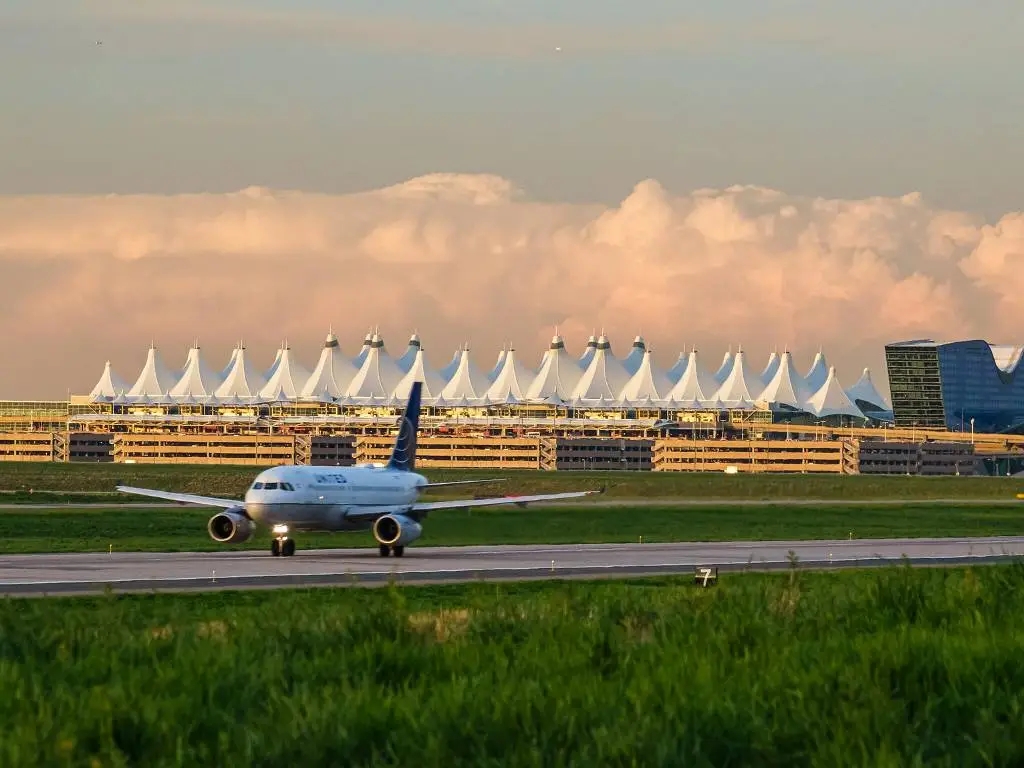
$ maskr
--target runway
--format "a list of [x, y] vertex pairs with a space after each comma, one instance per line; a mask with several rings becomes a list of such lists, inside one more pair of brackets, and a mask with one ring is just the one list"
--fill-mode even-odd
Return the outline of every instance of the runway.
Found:
[[1007, 561], [1024, 555], [1024, 537], [964, 538], [642, 544], [558, 545], [451, 547], [410, 547], [403, 558], [380, 558], [375, 549], [299, 550], [293, 558], [274, 558], [268, 552], [232, 551], [206, 553], [79, 553], [0, 556], [0, 595], [61, 595], [105, 592], [211, 590], [307, 586], [383, 584], [393, 580], [399, 583], [427, 583], [514, 579], [619, 577], [664, 574], [693, 573], [697, 566], [716, 566], [723, 572], [742, 570], [769, 570], [790, 567], [791, 551], [802, 567], [843, 568], [897, 564], [904, 558], [917, 565], [951, 565]]

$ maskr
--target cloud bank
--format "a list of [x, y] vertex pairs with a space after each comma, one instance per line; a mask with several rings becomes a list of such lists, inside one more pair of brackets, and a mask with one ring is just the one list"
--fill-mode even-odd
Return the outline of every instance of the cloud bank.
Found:
[[1018, 342], [1024, 297], [1024, 213], [1009, 213], [993, 225], [963, 212], [934, 209], [917, 195], [855, 200], [810, 199], [750, 185], [672, 194], [654, 180], [641, 181], [616, 207], [533, 202], [508, 179], [486, 175], [436, 174], [353, 196], [251, 188], [229, 194], [0, 197], [0, 322], [6, 330], [0, 397], [56, 397], [89, 391], [107, 358], [126, 379], [135, 376], [153, 339], [171, 366], [183, 364], [186, 346], [198, 336], [212, 366], [223, 366], [232, 343], [243, 337], [258, 363], [269, 365], [278, 344], [287, 338], [310, 366], [330, 325], [353, 355], [367, 327], [379, 326], [392, 352], [400, 352], [411, 330], [420, 332], [433, 365], [444, 365], [457, 344], [468, 340], [483, 367], [503, 344], [512, 343], [533, 363], [557, 326], [576, 354], [591, 331], [606, 329], [618, 354], [625, 353], [635, 332], [643, 332], [663, 366], [695, 344], [712, 366], [729, 345], [742, 344], [759, 364], [772, 349], [788, 346], [808, 359], [821, 345], [838, 365], [842, 379], [851, 384], [865, 364], [881, 369], [884, 342], [921, 336], [980, 337], [1003, 342]]

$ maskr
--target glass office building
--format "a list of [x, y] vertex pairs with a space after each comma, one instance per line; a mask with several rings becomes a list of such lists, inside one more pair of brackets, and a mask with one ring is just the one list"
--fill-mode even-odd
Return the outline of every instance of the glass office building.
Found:
[[999, 432], [1024, 430], [1024, 370], [1018, 372], [1024, 347], [992, 344], [982, 340], [944, 342], [918, 340], [890, 344], [884, 349], [896, 426], [942, 428], [960, 431]]

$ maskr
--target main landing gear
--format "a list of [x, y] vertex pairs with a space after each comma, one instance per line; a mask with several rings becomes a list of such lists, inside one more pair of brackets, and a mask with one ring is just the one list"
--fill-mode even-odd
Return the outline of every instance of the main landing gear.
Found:
[[395, 557], [402, 557], [404, 554], [404, 546], [392, 546], [381, 544], [379, 547], [379, 555], [382, 557], [386, 557], [393, 552]]
[[294, 555], [296, 548], [295, 541], [287, 537], [288, 527], [283, 525], [275, 525], [273, 529], [274, 538], [271, 544], [271, 552], [273, 556], [282, 556], [289, 557]]

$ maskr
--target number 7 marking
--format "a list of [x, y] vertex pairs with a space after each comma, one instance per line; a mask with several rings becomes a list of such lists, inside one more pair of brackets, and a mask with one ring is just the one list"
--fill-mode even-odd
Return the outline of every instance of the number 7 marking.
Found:
[[703, 577], [702, 587], [706, 587], [709, 578], [712, 572], [712, 568], [701, 568], [699, 569]]

